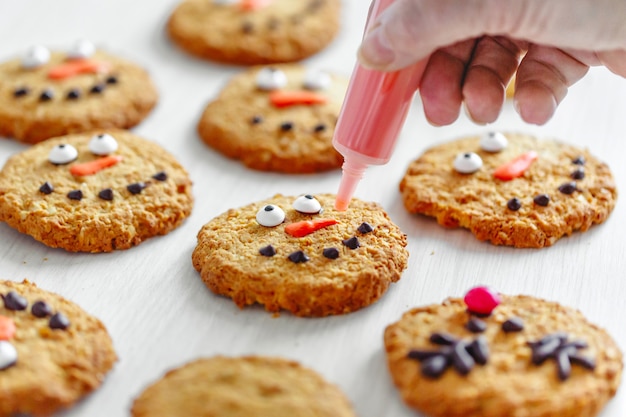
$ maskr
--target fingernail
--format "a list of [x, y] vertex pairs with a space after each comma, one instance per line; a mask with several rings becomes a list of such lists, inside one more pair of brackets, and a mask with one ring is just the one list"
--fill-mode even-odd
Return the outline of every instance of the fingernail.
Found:
[[483, 126], [487, 124], [485, 122], [476, 120], [471, 113], [465, 101], [463, 101], [462, 106], [464, 112], [467, 117], [474, 123], [478, 125]]
[[366, 67], [373, 67], [378, 68], [386, 66], [394, 62], [396, 56], [388, 39], [380, 27], [373, 30], [366, 35], [359, 50], [359, 62]]

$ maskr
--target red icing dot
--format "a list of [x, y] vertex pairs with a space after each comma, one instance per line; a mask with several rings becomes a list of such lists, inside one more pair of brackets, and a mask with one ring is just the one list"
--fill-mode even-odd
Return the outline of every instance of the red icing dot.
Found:
[[487, 287], [475, 287], [467, 292], [464, 298], [464, 300], [470, 312], [480, 314], [488, 315], [501, 303], [500, 295], [496, 292]]

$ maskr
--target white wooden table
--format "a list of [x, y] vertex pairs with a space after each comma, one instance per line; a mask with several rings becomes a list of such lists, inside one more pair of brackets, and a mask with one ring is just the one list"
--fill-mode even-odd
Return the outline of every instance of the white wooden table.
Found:
[[[626, 81], [602, 69], [592, 69], [587, 77], [572, 89], [551, 122], [541, 127], [523, 124], [508, 102], [499, 120], [491, 126], [477, 126], [463, 116], [453, 126], [434, 128], [425, 122], [419, 100], [415, 102], [392, 161], [387, 166], [370, 168], [356, 193], [359, 198], [380, 202], [409, 238], [410, 264], [403, 276], [376, 305], [345, 316], [303, 320], [285, 313], [276, 319], [259, 307], [239, 310], [229, 299], [215, 296], [203, 285], [190, 260], [199, 228], [217, 214], [279, 193], [291, 195], [337, 191], [339, 172], [305, 176], [292, 176], [255, 172], [225, 158], [203, 145], [195, 134], [195, 125], [204, 106], [239, 68], [208, 63], [191, 58], [172, 46], [164, 34], [164, 24], [176, 0], [19, 0], [0, 0], [0, 59], [9, 58], [36, 44], [65, 48], [81, 36], [149, 68], [162, 95], [158, 107], [134, 132], [163, 145], [188, 169], [194, 182], [195, 208], [190, 218], [178, 229], [164, 237], [152, 238], [134, 249], [107, 254], [74, 254], [48, 248], [0, 223], [0, 278], [14, 280], [30, 279], [43, 288], [62, 294], [101, 319], [110, 331], [120, 359], [101, 388], [64, 416], [127, 416], [133, 398], [168, 369], [205, 355], [267, 354], [291, 358], [313, 368], [345, 390], [361, 417], [405, 417], [417, 415], [403, 405], [387, 373], [382, 344], [382, 330], [412, 306], [438, 302], [451, 295], [461, 296], [471, 287], [483, 283], [509, 294], [527, 293], [580, 308], [589, 319], [608, 329], [622, 348], [626, 348], [625, 302], [626, 292], [626, 206], [621, 200], [606, 223], [558, 242], [552, 247], [539, 250], [518, 250], [479, 242], [465, 230], [444, 230], [431, 219], [406, 214], [397, 187], [409, 162], [428, 146], [466, 134], [495, 130], [528, 132], [561, 139], [589, 149], [612, 167], [618, 186], [626, 190]], [[342, 32], [329, 48], [307, 61], [309, 65], [350, 75], [369, 3], [362, 0], [345, 0]], [[626, 415], [626, 391], [622, 389], [601, 416], [616, 417]], [[0, 165], [11, 155], [27, 147], [4, 138], [0, 142]]]

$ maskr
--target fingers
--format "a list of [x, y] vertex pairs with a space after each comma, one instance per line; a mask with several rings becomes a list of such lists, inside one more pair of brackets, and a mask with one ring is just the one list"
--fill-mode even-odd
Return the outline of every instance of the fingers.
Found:
[[580, 79], [587, 73], [589, 66], [583, 63], [561, 50], [555, 48], [536, 45], [532, 45], [523, 59], [517, 71], [514, 100], [517, 111], [525, 122], [537, 124], [544, 124], [551, 118], [558, 105], [566, 95], [568, 87]]

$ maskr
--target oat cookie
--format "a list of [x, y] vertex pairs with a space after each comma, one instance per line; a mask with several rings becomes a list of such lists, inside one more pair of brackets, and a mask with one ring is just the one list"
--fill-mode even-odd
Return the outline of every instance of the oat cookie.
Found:
[[512, 296], [498, 295], [499, 303], [489, 315], [473, 313], [462, 298], [451, 298], [439, 304], [416, 308], [404, 314], [399, 321], [387, 327], [384, 338], [389, 369], [404, 401], [411, 407], [431, 417], [595, 417], [606, 403], [615, 393], [620, 382], [622, 369], [622, 354], [613, 339], [602, 329], [588, 322], [579, 311], [531, 296]]
[[338, 387], [324, 380], [319, 374], [293, 361], [280, 358], [255, 356], [233, 357], [217, 356], [191, 362], [179, 368], [170, 371], [161, 379], [146, 389], [135, 401], [132, 408], [133, 417], [167, 416], [172, 417], [204, 417], [208, 416], [231, 417], [310, 417], [356, 417], [349, 402]]
[[248, 167], [259, 170], [289, 173], [309, 173], [339, 168], [343, 162], [343, 157], [332, 147], [332, 138], [347, 86], [346, 78], [315, 69], [308, 69], [296, 63], [266, 67], [256, 67], [235, 76], [216, 99], [208, 104], [198, 124], [198, 133], [205, 143], [229, 157], [240, 160]]
[[340, 21], [340, 0], [185, 0], [176, 7], [168, 21], [167, 30], [172, 40], [185, 51], [198, 57], [222, 62], [243, 65], [267, 64], [299, 61], [319, 51], [328, 45], [338, 32]]
[[533, 248], [549, 246], [565, 235], [570, 235], [575, 231], [587, 231], [592, 225], [605, 222], [614, 207], [617, 197], [616, 185], [608, 166], [596, 158], [588, 151], [553, 140], [543, 140], [524, 134], [489, 132], [482, 136], [465, 138], [431, 148], [410, 165], [400, 185], [405, 207], [410, 212], [436, 217], [439, 224], [448, 227], [463, 227], [469, 229], [480, 240], [487, 240], [494, 244]]
[[109, 334], [102, 323], [75, 304], [55, 294], [48, 292], [25, 280], [21, 283], [0, 280], [0, 388], [0, 417], [10, 417], [19, 415], [48, 416], [62, 409], [67, 408], [92, 391], [99, 387], [117, 359]]
[[193, 253], [192, 261], [205, 283], [213, 292], [231, 297], [240, 308], [255, 303], [263, 304], [269, 312], [279, 312], [282, 308], [298, 316], [320, 316], [348, 313], [372, 304], [384, 294], [390, 283], [398, 281], [407, 264], [406, 237], [378, 204], [354, 199], [347, 211], [337, 211], [333, 209], [334, 195], [322, 194], [291, 197], [281, 195], [224, 213], [207, 223], [198, 234], [198, 244]]
[[48, 140], [11, 157], [0, 173], [0, 220], [20, 231], [51, 247], [58, 247], [74, 252], [109, 252], [116, 249], [127, 249], [152, 236], [163, 235], [180, 225], [191, 212], [193, 202], [190, 179], [182, 166], [166, 151], [158, 145], [123, 130], [110, 130], [64, 136]]
[[12, 59], [0, 64], [0, 136], [12, 137], [27, 143], [36, 143], [51, 137], [86, 131], [97, 128], [130, 128], [143, 120], [156, 104], [158, 94], [147, 72], [137, 65], [102, 50], [98, 50], [89, 41], [83, 40], [78, 42], [67, 51], [50, 51], [42, 46], [33, 47], [21, 57]]

